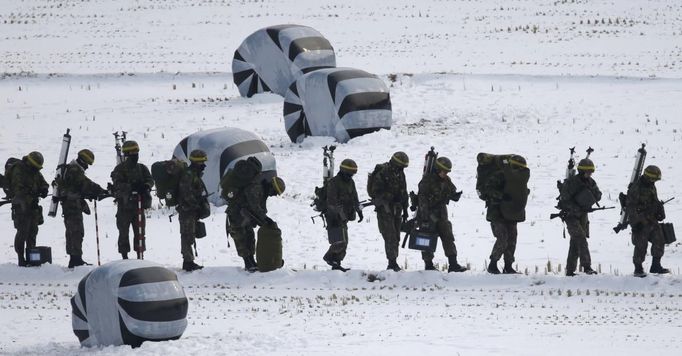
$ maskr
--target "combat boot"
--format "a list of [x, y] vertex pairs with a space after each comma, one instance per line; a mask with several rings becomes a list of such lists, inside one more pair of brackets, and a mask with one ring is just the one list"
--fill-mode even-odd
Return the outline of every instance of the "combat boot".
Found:
[[585, 266], [587, 267], [583, 267], [583, 272], [587, 275], [594, 275], [598, 274], [598, 272], [592, 269], [591, 266]]
[[68, 268], [73, 268], [79, 266], [87, 265], [91, 265], [91, 264], [86, 262], [83, 260], [81, 255], [70, 255], [70, 259], [69, 261]]
[[566, 271], [565, 275], [569, 277], [571, 277], [576, 276], [576, 275], [575, 271], [571, 271], [567, 270]]
[[661, 257], [654, 257], [652, 260], [652, 264], [650, 268], [650, 273], [659, 274], [666, 274], [670, 273], [670, 270], [662, 267], [660, 263], [661, 259]]
[[122, 259], [127, 260], [128, 258], [128, 253], [121, 253]]
[[520, 273], [516, 271], [513, 267], [511, 263], [506, 263], [505, 261], [505, 266], [503, 270], [503, 273], [506, 274], [520, 274]]
[[491, 274], [499, 274], [501, 273], [498, 268], [497, 263], [497, 261], [495, 261], [491, 260], [487, 268], [487, 272]]
[[635, 277], [639, 277], [641, 278], [646, 277], [646, 273], [644, 271], [643, 267], [641, 263], [637, 264], [635, 264], [635, 269], [633, 274]]
[[254, 272], [258, 270], [257, 265], [253, 257], [251, 256], [246, 256], [248, 257], [243, 257], [244, 263], [244, 269], [249, 272]]
[[342, 267], [340, 263], [338, 261], [336, 264], [332, 266], [332, 270], [338, 270], [344, 272], [346, 272], [351, 269]]
[[460, 265], [458, 263], [456, 257], [450, 257], [448, 258], [449, 262], [448, 273], [453, 272], [464, 272], [464, 271], [468, 270], [468, 268]]
[[399, 265], [397, 264], [396, 259], [390, 259], [387, 268], [387, 270], [392, 270], [396, 272], [402, 271]]
[[189, 272], [202, 269], [204, 267], [202, 266], [197, 264], [193, 261], [183, 261], [183, 264], [182, 269], [188, 272]]
[[435, 270], [437, 270], [433, 263], [433, 261], [424, 261], [425, 266], [424, 269], [428, 271]]

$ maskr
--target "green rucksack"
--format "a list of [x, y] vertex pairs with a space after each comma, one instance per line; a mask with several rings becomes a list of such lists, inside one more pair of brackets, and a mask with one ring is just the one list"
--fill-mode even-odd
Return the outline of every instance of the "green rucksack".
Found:
[[221, 193], [221, 197], [227, 201], [235, 197], [236, 194], [254, 181], [262, 171], [262, 165], [258, 159], [254, 157], [250, 157], [247, 159], [236, 162], [233, 168], [227, 171], [220, 181]]
[[500, 209], [503, 216], [506, 220], [517, 222], [525, 221], [525, 208], [527, 204], [529, 191], [527, 185], [530, 174], [529, 168], [512, 169], [509, 164], [504, 164], [502, 170], [505, 178], [504, 195], [510, 198], [503, 200], [500, 204]]
[[368, 174], [367, 185], [367, 191], [370, 198], [374, 199], [375, 197], [373, 193], [374, 188], [373, 188], [376, 183], [377, 175], [380, 171], [381, 171], [386, 167], [386, 163], [382, 163], [384, 164], [377, 164], [372, 172]]
[[480, 199], [486, 201], [490, 198], [485, 190], [486, 185], [488, 181], [494, 174], [502, 169], [502, 160], [507, 159], [513, 155], [509, 154], [501, 155], [496, 155], [485, 153], [479, 153], [477, 156], [477, 162], [478, 162], [476, 179], [476, 190]]
[[282, 240], [281, 231], [276, 224], [268, 226], [266, 225], [260, 227], [257, 234], [256, 255], [257, 264], [259, 272], [266, 272], [275, 270], [281, 268], [283, 265], [282, 252]]
[[156, 188], [156, 194], [159, 199], [164, 199], [167, 206], [173, 206], [177, 205], [178, 187], [180, 179], [182, 175], [188, 167], [186, 163], [175, 158], [170, 160], [156, 162], [151, 165], [151, 174], [155, 182]]
[[3, 190], [7, 198], [11, 199], [13, 197], [13, 193], [11, 190], [11, 180], [13, 173], [14, 168], [18, 165], [16, 164], [22, 161], [20, 159], [12, 157], [6, 161], [4, 168], [5, 170], [4, 176], [0, 174], [0, 186]]

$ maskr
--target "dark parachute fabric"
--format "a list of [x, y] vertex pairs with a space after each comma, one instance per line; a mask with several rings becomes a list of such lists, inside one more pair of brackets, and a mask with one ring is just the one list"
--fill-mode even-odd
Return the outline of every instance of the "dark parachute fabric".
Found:
[[156, 194], [159, 199], [165, 199], [166, 205], [169, 206], [175, 206], [177, 203], [177, 191], [180, 178], [183, 173], [187, 168], [187, 164], [177, 159], [170, 159], [172, 160], [161, 161], [153, 163], [151, 167], [151, 174], [155, 182], [156, 188]]
[[259, 228], [257, 235], [256, 254], [257, 265], [260, 272], [269, 272], [281, 268], [283, 265], [282, 252], [282, 239], [281, 230], [275, 225], [268, 226], [266, 225]]

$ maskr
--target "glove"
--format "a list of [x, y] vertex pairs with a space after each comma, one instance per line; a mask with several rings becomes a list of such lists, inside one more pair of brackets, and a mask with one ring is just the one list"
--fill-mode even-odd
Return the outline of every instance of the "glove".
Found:
[[463, 192], [461, 191], [459, 192], [455, 192], [452, 197], [452, 200], [456, 202], [459, 201], [460, 198]]
[[44, 187], [40, 189], [38, 193], [41, 198], [46, 198], [48, 194], [48, 188], [46, 187]]
[[358, 223], [363, 221], [364, 218], [363, 213], [361, 209], [358, 209], [357, 212], [359, 219], [358, 218]]
[[408, 213], [406, 208], [403, 208], [402, 217], [402, 222], [403, 224], [407, 222], [408, 218]]

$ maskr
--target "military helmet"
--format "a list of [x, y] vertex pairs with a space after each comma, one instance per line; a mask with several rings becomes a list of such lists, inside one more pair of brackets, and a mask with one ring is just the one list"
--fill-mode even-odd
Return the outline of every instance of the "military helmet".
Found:
[[435, 163], [436, 169], [439, 171], [450, 172], [452, 169], [452, 164], [450, 160], [446, 157], [438, 157]]
[[277, 194], [277, 195], [281, 195], [285, 190], [286, 186], [283, 180], [279, 177], [276, 176], [271, 179], [271, 184]]
[[340, 167], [340, 171], [346, 173], [350, 174], [352, 175], [356, 173], [358, 169], [358, 167], [355, 161], [351, 159], [345, 159], [341, 162]]
[[207, 155], [205, 151], [198, 149], [196, 149], [190, 152], [189, 160], [193, 163], [202, 163], [207, 161]]
[[139, 146], [136, 141], [129, 140], [131, 141], [126, 141], [123, 143], [121, 151], [126, 155], [131, 155], [138, 154], [139, 152]]
[[408, 167], [409, 165], [409, 158], [405, 152], [399, 151], [393, 154], [391, 158], [391, 161], [395, 163], [397, 166], [402, 167]]
[[585, 158], [585, 159], [580, 160], [577, 167], [578, 171], [585, 172], [594, 172], [595, 170], [595, 166], [593, 162], [589, 159]]
[[528, 168], [526, 159], [522, 156], [518, 155], [512, 155], [508, 160], [510, 165], [515, 166], [521, 168]]
[[83, 149], [78, 152], [78, 158], [82, 161], [89, 165], [90, 165], [94, 164], [95, 156], [93, 152], [91, 150], [87, 149]]
[[653, 181], [657, 181], [661, 179], [662, 177], [661, 171], [660, 168], [654, 165], [650, 165], [645, 168], [643, 175], [647, 177]]
[[26, 160], [34, 167], [39, 170], [43, 168], [44, 159], [42, 154], [40, 152], [34, 151], [32, 152], [31, 152], [26, 156]]

